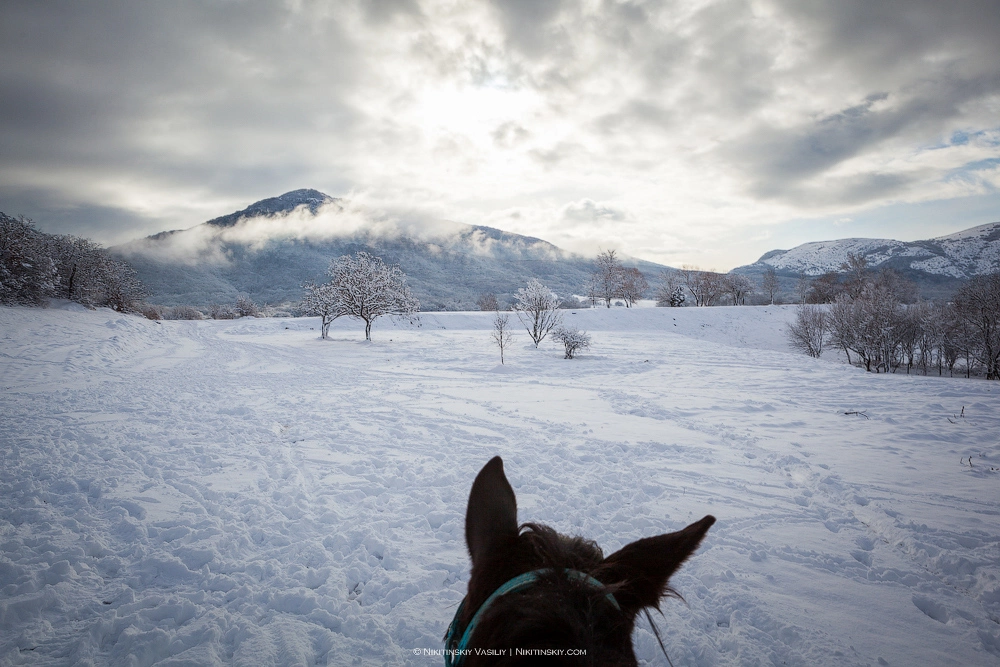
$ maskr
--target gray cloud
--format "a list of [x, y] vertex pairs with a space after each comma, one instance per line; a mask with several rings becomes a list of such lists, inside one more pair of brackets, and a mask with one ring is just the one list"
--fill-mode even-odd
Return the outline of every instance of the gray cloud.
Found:
[[[381, 0], [309, 4], [254, 0], [238, 3], [3, 3], [0, 18], [0, 211], [36, 217], [41, 227], [117, 241], [168, 228], [186, 227], [287, 190], [311, 186], [336, 195], [360, 190], [397, 204], [436, 208], [462, 222], [487, 222], [506, 209], [530, 210], [516, 231], [583, 229], [573, 207], [584, 201], [629, 201], [635, 236], [621, 239], [623, 252], [641, 253], [644, 238], [710, 239], [737, 226], [931, 198], [953, 198], [995, 188], [995, 169], [980, 169], [968, 180], [960, 175], [1000, 157], [1000, 147], [979, 136], [1000, 131], [994, 108], [1000, 86], [1000, 17], [995, 0], [840, 0], [710, 0], [610, 0], [594, 4], [547, 0], [459, 1]], [[973, 138], [964, 143], [947, 141], [956, 131]]]

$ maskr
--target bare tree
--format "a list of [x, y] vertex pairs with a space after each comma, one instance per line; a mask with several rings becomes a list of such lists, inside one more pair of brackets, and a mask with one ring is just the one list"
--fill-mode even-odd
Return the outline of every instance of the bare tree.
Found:
[[797, 304], [805, 304], [811, 288], [811, 281], [806, 275], [800, 274], [796, 282], [795, 291], [794, 291]]
[[594, 274], [594, 291], [598, 298], [603, 299], [607, 308], [610, 308], [613, 300], [622, 297], [622, 286], [624, 269], [615, 250], [607, 250], [599, 254], [596, 259], [596, 270]]
[[644, 276], [638, 268], [631, 267], [621, 269], [621, 279], [619, 295], [625, 303], [626, 307], [630, 307], [643, 297], [649, 286]]
[[857, 360], [870, 372], [894, 372], [904, 361], [904, 341], [911, 325], [904, 309], [889, 283], [869, 282], [856, 300], [845, 293], [837, 297], [830, 311], [830, 329], [832, 342], [846, 351], [850, 360], [850, 352], [854, 352]]
[[[669, 271], [665, 270], [660, 272], [658, 279], [658, 285], [654, 294], [657, 307], [678, 306], [683, 303], [683, 277], [681, 272], [674, 270]], [[679, 293], [682, 297], [678, 303], [674, 296]]]
[[575, 357], [578, 352], [584, 349], [589, 349], [591, 341], [591, 337], [587, 332], [563, 327], [559, 327], [553, 333], [553, 337], [563, 343], [565, 351], [565, 359], [571, 359]]
[[724, 288], [728, 291], [733, 301], [733, 305], [745, 305], [747, 297], [754, 292], [756, 286], [752, 280], [748, 276], [737, 274], [725, 274], [722, 278]]
[[365, 339], [371, 341], [371, 326], [374, 320], [384, 315], [411, 316], [417, 312], [420, 303], [412, 295], [406, 283], [405, 275], [398, 266], [385, 264], [381, 258], [360, 251], [353, 256], [342, 256], [332, 261], [328, 270], [333, 299], [342, 315], [365, 321]]
[[481, 311], [499, 311], [500, 309], [498, 298], [495, 293], [489, 292], [480, 295], [475, 303]]
[[829, 271], [812, 280], [810, 284], [806, 297], [806, 302], [817, 304], [822, 304], [833, 303], [837, 296], [844, 291], [840, 274], [834, 271]]
[[1000, 272], [973, 277], [959, 290], [954, 299], [954, 311], [959, 322], [963, 324], [967, 332], [969, 355], [984, 366], [987, 380], [1000, 380]]
[[802, 304], [797, 309], [795, 321], [788, 325], [787, 331], [790, 343], [794, 348], [806, 353], [815, 358], [821, 357], [824, 345], [827, 340], [827, 313], [819, 306]]
[[701, 271], [695, 267], [685, 265], [685, 280], [688, 290], [695, 299], [695, 305], [700, 307], [711, 306], [714, 302], [725, 290], [723, 275], [712, 271]]
[[761, 289], [768, 297], [770, 305], [774, 305], [775, 296], [779, 288], [779, 283], [775, 269], [769, 266], [764, 272], [761, 281]]
[[849, 252], [847, 257], [847, 261], [841, 264], [840, 271], [846, 272], [845, 289], [852, 298], [858, 298], [865, 285], [868, 281], [868, 261], [865, 256]]
[[547, 334], [561, 323], [562, 315], [558, 310], [559, 300], [550, 290], [535, 279], [531, 279], [525, 288], [518, 289], [514, 309], [519, 319], [526, 328], [536, 347], [544, 339]]
[[589, 303], [591, 308], [595, 308], [600, 300], [599, 291], [599, 282], [597, 273], [592, 273], [588, 281], [586, 298]]
[[513, 335], [510, 329], [510, 325], [509, 314], [496, 310], [493, 322], [492, 338], [495, 344], [499, 347], [501, 359], [501, 364], [504, 364], [504, 350], [511, 343]]

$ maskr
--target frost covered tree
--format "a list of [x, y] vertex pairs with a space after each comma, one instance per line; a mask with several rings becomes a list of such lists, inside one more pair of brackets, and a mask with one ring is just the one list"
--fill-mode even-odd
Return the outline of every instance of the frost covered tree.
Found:
[[511, 343], [513, 335], [511, 329], [509, 315], [510, 314], [496, 310], [493, 322], [492, 340], [499, 348], [501, 360], [501, 364], [504, 364], [504, 350]]
[[233, 308], [239, 317], [258, 317], [260, 314], [260, 310], [256, 303], [247, 295], [239, 295]]
[[546, 335], [561, 323], [562, 315], [558, 310], [559, 300], [551, 291], [536, 279], [531, 279], [525, 288], [520, 288], [517, 293], [514, 308], [518, 318], [525, 327], [534, 343], [536, 348]]
[[593, 275], [593, 289], [597, 297], [603, 300], [607, 308], [610, 308], [613, 300], [622, 297], [622, 285], [624, 278], [624, 269], [615, 250], [608, 250], [600, 253], [596, 259], [596, 269]]
[[105, 254], [101, 259], [97, 270], [104, 294], [102, 304], [107, 306], [119, 312], [138, 312], [140, 302], [148, 294], [137, 276], [137, 273], [133, 267], [125, 262], [114, 259]]
[[57, 294], [64, 298], [90, 306], [101, 304], [104, 298], [105, 290], [102, 279], [101, 265], [107, 258], [107, 251], [88, 239], [67, 235], [50, 237], [50, 253], [57, 266], [60, 282]]
[[852, 351], [856, 360], [870, 372], [894, 372], [905, 360], [908, 339], [914, 322], [899, 299], [908, 292], [909, 288], [890, 273], [885, 273], [867, 283], [856, 299], [846, 292], [839, 294], [830, 308], [828, 320], [831, 343], [844, 350], [850, 362]]
[[480, 295], [475, 303], [479, 307], [480, 311], [499, 311], [500, 307], [498, 299], [495, 293], [489, 292]]
[[0, 303], [9, 304], [37, 305], [54, 292], [59, 281], [56, 263], [48, 255], [46, 245], [46, 235], [35, 230], [31, 221], [22, 217], [17, 219], [0, 213]]
[[1000, 380], [1000, 272], [987, 275], [973, 277], [959, 290], [954, 299], [954, 311], [961, 329], [966, 332], [965, 338], [970, 358], [975, 358], [985, 369], [987, 380]]
[[321, 339], [327, 339], [330, 326], [334, 320], [345, 314], [332, 283], [317, 284], [313, 283], [308, 283], [304, 285], [306, 293], [301, 302], [302, 309], [305, 315], [317, 316], [321, 317]]
[[381, 258], [359, 250], [354, 256], [342, 256], [332, 261], [328, 270], [334, 300], [343, 315], [364, 321], [366, 340], [371, 340], [371, 326], [375, 319], [384, 315], [411, 316], [419, 310], [419, 303], [406, 284], [406, 276], [398, 266], [385, 264]]
[[565, 359], [572, 359], [580, 351], [584, 349], [589, 349], [591, 342], [591, 337], [587, 332], [560, 326], [554, 330], [553, 337], [557, 340], [563, 343], [565, 351]]
[[819, 306], [802, 304], [798, 307], [795, 321], [788, 325], [787, 332], [791, 346], [796, 349], [806, 353], [815, 358], [820, 357], [827, 338], [827, 313]]

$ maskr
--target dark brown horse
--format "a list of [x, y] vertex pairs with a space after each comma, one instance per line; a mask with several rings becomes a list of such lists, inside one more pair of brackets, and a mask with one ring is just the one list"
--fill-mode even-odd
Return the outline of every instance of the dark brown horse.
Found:
[[456, 666], [537, 664], [606, 665], [637, 665], [631, 638], [638, 612], [657, 607], [662, 597], [676, 593], [668, 586], [669, 578], [695, 550], [716, 518], [708, 516], [680, 531], [638, 540], [605, 558], [595, 542], [561, 535], [549, 527], [530, 523], [518, 526], [515, 494], [504, 474], [502, 459], [495, 457], [480, 471], [472, 487], [466, 517], [466, 539], [472, 562], [468, 593], [455, 616], [446, 639], [446, 664]]

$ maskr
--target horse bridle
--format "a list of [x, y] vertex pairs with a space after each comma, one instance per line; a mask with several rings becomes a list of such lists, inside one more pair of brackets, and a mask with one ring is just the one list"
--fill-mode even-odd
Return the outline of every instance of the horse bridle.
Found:
[[[446, 667], [461, 667], [468, 652], [468, 646], [475, 628], [487, 608], [499, 597], [526, 589], [535, 584], [542, 575], [552, 572], [552, 567], [527, 572], [509, 580], [493, 592], [480, 606], [460, 637], [456, 637], [467, 597], [463, 599], [446, 633], [444, 658]], [[580, 580], [596, 588], [606, 588], [601, 582], [587, 574], [578, 570], [567, 569], [563, 570], [568, 578]], [[619, 604], [611, 593], [607, 593], [606, 597], [615, 608], [620, 610]]]

